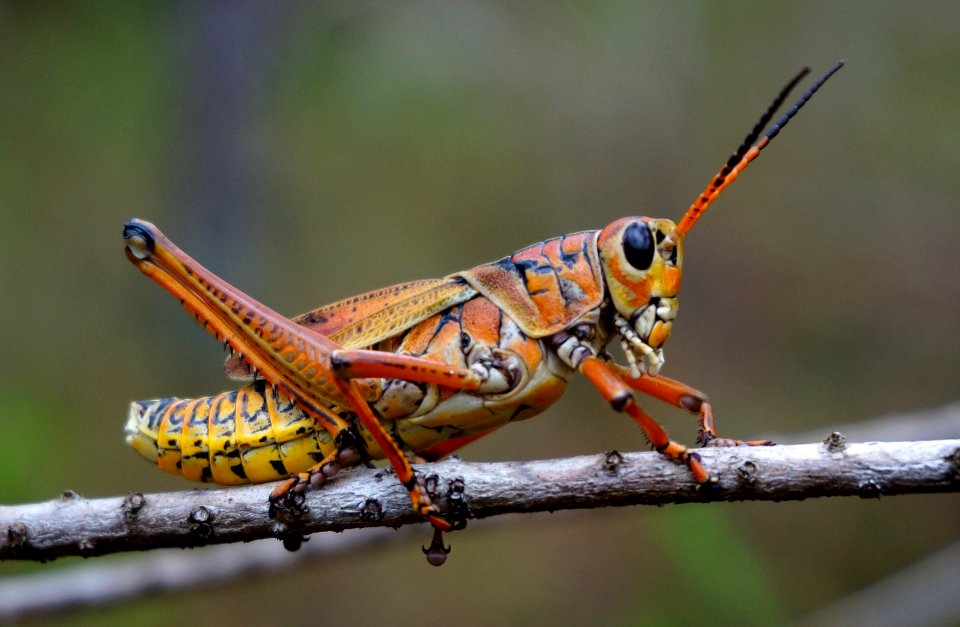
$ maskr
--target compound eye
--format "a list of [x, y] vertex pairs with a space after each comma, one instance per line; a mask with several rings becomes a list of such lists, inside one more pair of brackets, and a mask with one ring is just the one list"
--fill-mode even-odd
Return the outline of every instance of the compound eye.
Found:
[[623, 248], [626, 259], [633, 267], [639, 270], [648, 270], [653, 260], [655, 249], [655, 245], [650, 231], [643, 222], [634, 222], [625, 229], [623, 237]]

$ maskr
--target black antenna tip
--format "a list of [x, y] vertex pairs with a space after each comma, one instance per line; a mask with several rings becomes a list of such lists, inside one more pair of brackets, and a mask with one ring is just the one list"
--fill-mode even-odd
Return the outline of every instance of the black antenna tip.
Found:
[[820, 77], [802, 96], [799, 101], [784, 114], [764, 135], [762, 139], [762, 145], [758, 145], [759, 149], [779, 134], [782, 129], [790, 120], [820, 88], [829, 78], [845, 65], [846, 59], [841, 59], [829, 70]]

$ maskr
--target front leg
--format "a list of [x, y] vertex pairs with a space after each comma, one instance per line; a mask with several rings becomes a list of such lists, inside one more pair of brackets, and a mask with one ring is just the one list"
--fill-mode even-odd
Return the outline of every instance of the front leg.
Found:
[[581, 362], [579, 369], [596, 388], [603, 398], [617, 411], [627, 413], [643, 430], [650, 444], [659, 452], [668, 457], [684, 464], [690, 469], [698, 485], [715, 486], [719, 480], [717, 476], [706, 469], [699, 454], [690, 451], [684, 446], [670, 439], [665, 430], [637, 404], [630, 387], [615, 366], [592, 355]]
[[716, 432], [713, 412], [705, 394], [679, 381], [659, 375], [655, 376], [643, 375], [638, 378], [631, 377], [630, 369], [622, 366], [615, 366], [623, 381], [632, 388], [654, 397], [671, 405], [688, 411], [698, 416], [698, 432], [697, 443], [704, 447], [718, 447], [748, 445], [753, 446], [768, 446], [776, 444], [769, 440], [755, 440], [745, 441], [719, 437]]

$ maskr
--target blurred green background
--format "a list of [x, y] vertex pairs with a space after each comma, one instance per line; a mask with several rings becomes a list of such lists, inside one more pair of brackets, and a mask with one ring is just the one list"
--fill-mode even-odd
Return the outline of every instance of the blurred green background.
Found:
[[[596, 227], [629, 213], [679, 218], [787, 79], [808, 63], [817, 75], [843, 56], [849, 62], [687, 237], [685, 289], [664, 372], [711, 394], [722, 435], [747, 438], [813, 430], [825, 434], [839, 424], [938, 405], [956, 398], [960, 379], [960, 3], [850, 3], [448, 2], [387, 3], [0, 2], [0, 497], [3, 504], [47, 500], [69, 487], [89, 497], [193, 487], [148, 465], [123, 443], [122, 428], [129, 400], [211, 394], [231, 387], [219, 372], [223, 353], [165, 293], [124, 260], [120, 225], [132, 215], [151, 220], [206, 266], [277, 310], [294, 314], [343, 297], [404, 280], [439, 276], [485, 262], [547, 237]], [[454, 553], [442, 569], [429, 568], [410, 539], [293, 572], [71, 614], [77, 622], [151, 623], [174, 617], [212, 625], [236, 622], [439, 623], [771, 624], [794, 619], [887, 575], [960, 537], [960, 503], [952, 496], [614, 509], [510, 518], [453, 535]], [[548, 414], [501, 431], [462, 451], [469, 460], [504, 460], [644, 449], [640, 432], [579, 381]], [[694, 422], [687, 414], [644, 401], [679, 440], [693, 442]], [[0, 578], [37, 568], [2, 563]], [[65, 559], [42, 569], [76, 565]]]

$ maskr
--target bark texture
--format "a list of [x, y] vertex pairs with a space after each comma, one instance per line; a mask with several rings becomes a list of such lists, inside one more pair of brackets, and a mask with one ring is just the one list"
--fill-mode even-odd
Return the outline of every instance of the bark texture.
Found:
[[[504, 514], [629, 505], [752, 500], [795, 500], [831, 496], [856, 496], [867, 498], [912, 493], [955, 492], [960, 490], [960, 440], [847, 444], [839, 433], [818, 444], [700, 450], [705, 465], [720, 476], [719, 486], [710, 491], [698, 489], [687, 470], [652, 452], [622, 454], [614, 451], [598, 455], [528, 462], [469, 463], [454, 459], [418, 466], [419, 475], [442, 510], [453, 506], [450, 497], [465, 504], [468, 517], [478, 519]], [[360, 469], [345, 471], [306, 498], [306, 511], [271, 522], [266, 510], [271, 485], [152, 494], [90, 500], [69, 492], [50, 502], [0, 507], [0, 559], [48, 560], [71, 555], [91, 556], [164, 547], [191, 547], [278, 537], [293, 549], [306, 534], [362, 527], [393, 527], [422, 522], [412, 511], [406, 494], [389, 469]]]

